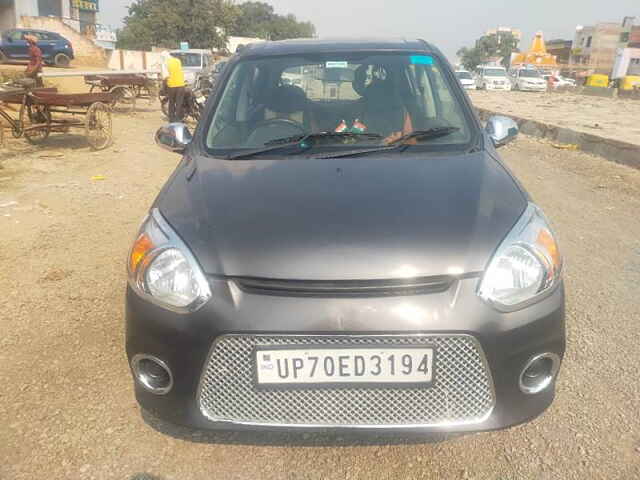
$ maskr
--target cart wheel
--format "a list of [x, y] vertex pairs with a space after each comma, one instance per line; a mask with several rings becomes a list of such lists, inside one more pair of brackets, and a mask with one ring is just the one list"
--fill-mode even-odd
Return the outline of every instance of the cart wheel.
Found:
[[149, 81], [146, 85], [147, 94], [149, 98], [150, 103], [156, 100], [159, 96], [160, 90], [156, 82], [154, 81]]
[[122, 86], [115, 86], [110, 92], [113, 98], [112, 107], [115, 112], [122, 113], [128, 113], [132, 112], [135, 108], [135, 93], [129, 88]]
[[32, 144], [39, 144], [48, 138], [51, 131], [51, 115], [48, 106], [44, 105], [32, 104], [34, 105], [27, 105], [26, 110], [30, 125], [26, 127], [23, 121], [23, 134], [27, 141]]
[[86, 112], [85, 121], [85, 134], [88, 142], [92, 149], [97, 150], [104, 149], [111, 143], [112, 137], [112, 124], [111, 111], [109, 107], [103, 103], [99, 102], [92, 103]]

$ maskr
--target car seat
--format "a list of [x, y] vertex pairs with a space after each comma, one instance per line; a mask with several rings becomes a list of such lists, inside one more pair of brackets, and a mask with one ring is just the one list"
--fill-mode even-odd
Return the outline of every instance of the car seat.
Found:
[[412, 130], [410, 117], [399, 92], [390, 76], [384, 79], [374, 78], [369, 85], [365, 85], [367, 77], [367, 66], [363, 65], [356, 70], [353, 85], [354, 90], [363, 97], [359, 102], [354, 116], [366, 125], [368, 133], [377, 133], [385, 137], [397, 132], [407, 133]]
[[282, 85], [274, 88], [270, 91], [265, 103], [264, 116], [264, 120], [279, 119], [286, 119], [294, 121], [302, 125], [306, 131], [311, 131], [314, 123], [309, 101], [303, 89], [297, 86], [291, 85]]

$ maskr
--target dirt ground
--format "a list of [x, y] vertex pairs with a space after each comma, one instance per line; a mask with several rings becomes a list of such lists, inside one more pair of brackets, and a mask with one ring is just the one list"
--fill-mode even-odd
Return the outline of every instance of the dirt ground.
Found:
[[468, 91], [476, 107], [491, 109], [506, 115], [514, 115], [572, 129], [577, 131], [640, 145], [640, 103], [636, 100], [593, 97], [568, 93], [552, 93], [485, 91]]
[[152, 135], [163, 120], [157, 110], [115, 119], [115, 144], [105, 151], [91, 153], [82, 137], [53, 134], [45, 147], [37, 148], [12, 140], [0, 154], [0, 313], [0, 480], [62, 480], [337, 479], [473, 479], [477, 480], [606, 479], [634, 480], [640, 478], [640, 379], [638, 375], [640, 307], [640, 172], [577, 152], [560, 151], [526, 136], [501, 150], [507, 162], [548, 215], [557, 230], [566, 262], [568, 348], [554, 405], [536, 421], [510, 430], [445, 439], [412, 437], [335, 437], [316, 435], [235, 434], [194, 432], [143, 418], [135, 402], [124, 350], [123, 311], [126, 252], [147, 208], [180, 158], [153, 145]]

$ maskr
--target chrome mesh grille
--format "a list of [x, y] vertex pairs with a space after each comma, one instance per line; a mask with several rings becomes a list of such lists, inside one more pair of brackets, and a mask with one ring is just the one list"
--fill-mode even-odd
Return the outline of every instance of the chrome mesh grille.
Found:
[[[201, 412], [211, 420], [262, 425], [348, 426], [394, 426], [468, 424], [481, 422], [491, 413], [495, 401], [491, 377], [485, 366], [484, 353], [474, 337], [466, 335], [360, 335], [356, 336], [336, 335], [228, 335], [220, 337], [213, 347], [202, 376], [198, 397]], [[315, 388], [292, 390], [253, 388], [254, 367], [253, 352], [255, 346], [313, 345], [318, 346], [418, 345], [433, 344], [437, 349], [434, 368], [435, 382], [431, 388]]]

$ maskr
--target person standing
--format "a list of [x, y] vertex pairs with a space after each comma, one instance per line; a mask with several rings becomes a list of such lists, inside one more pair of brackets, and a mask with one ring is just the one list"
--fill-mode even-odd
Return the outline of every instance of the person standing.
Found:
[[37, 37], [30, 35], [25, 35], [24, 38], [26, 40], [28, 47], [29, 59], [29, 63], [25, 71], [25, 77], [34, 79], [36, 83], [36, 87], [43, 87], [43, 82], [39, 74], [42, 72], [43, 61], [42, 58], [42, 53], [40, 49], [37, 45]]
[[166, 51], [162, 54], [165, 68], [162, 69], [163, 76], [165, 77], [168, 96], [168, 103], [169, 120], [171, 123], [183, 121], [183, 112], [185, 89], [185, 80], [180, 59], [172, 56]]

